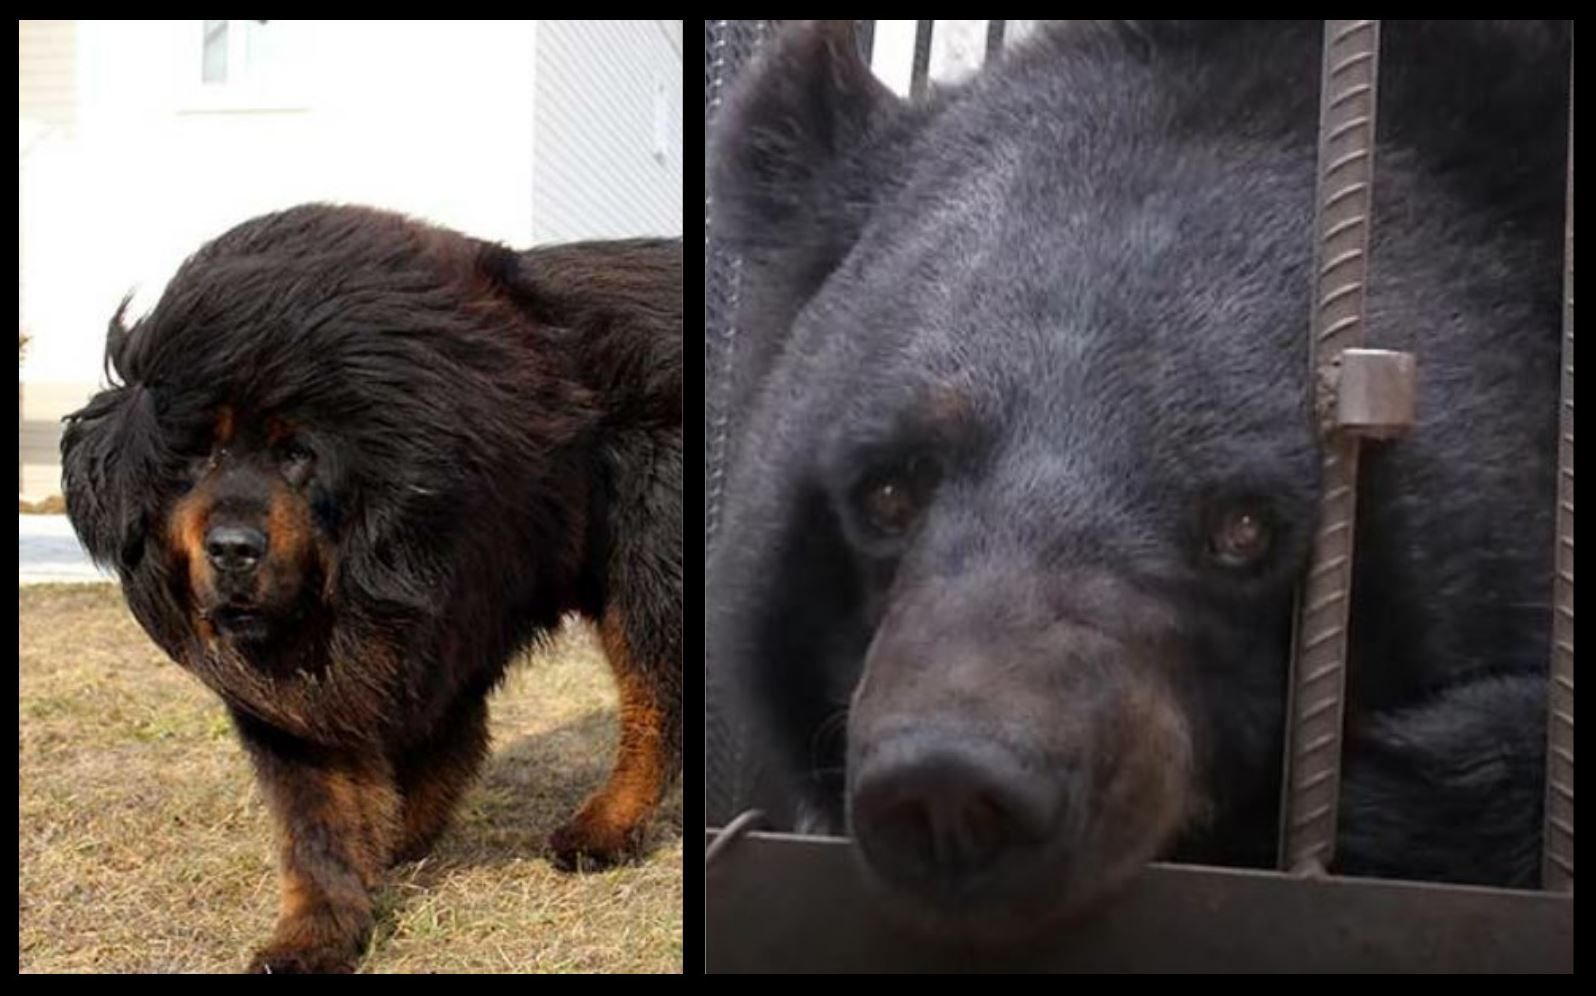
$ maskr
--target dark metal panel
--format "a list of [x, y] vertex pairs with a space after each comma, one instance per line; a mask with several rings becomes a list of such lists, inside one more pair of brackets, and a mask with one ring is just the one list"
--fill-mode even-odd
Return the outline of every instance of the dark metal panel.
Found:
[[1330, 867], [1337, 828], [1348, 616], [1351, 587], [1359, 440], [1355, 433], [1338, 431], [1334, 420], [1336, 370], [1342, 351], [1362, 345], [1374, 140], [1379, 21], [1325, 21], [1316, 222], [1314, 307], [1310, 326], [1315, 404], [1323, 431], [1322, 496], [1308, 573], [1301, 587], [1292, 661], [1280, 850], [1283, 868]]
[[854, 24], [859, 53], [861, 58], [867, 65], [871, 64], [873, 56], [875, 20], [856, 20]]
[[1559, 431], [1559, 460], [1554, 588], [1554, 610], [1547, 773], [1545, 852], [1542, 880], [1548, 889], [1572, 891], [1574, 858], [1574, 555], [1573, 404], [1574, 400], [1573, 245], [1574, 234], [1573, 77], [1571, 66], [1568, 170], [1567, 175], [1565, 304]]
[[882, 919], [845, 840], [754, 834], [731, 843], [707, 871], [706, 966], [710, 972], [1043, 971], [1124, 973], [1375, 972], [1563, 973], [1572, 971], [1572, 896], [1541, 893], [1325, 878], [1299, 878], [1276, 873], [1154, 865], [1101, 914], [1036, 948], [999, 955], [904, 933]]

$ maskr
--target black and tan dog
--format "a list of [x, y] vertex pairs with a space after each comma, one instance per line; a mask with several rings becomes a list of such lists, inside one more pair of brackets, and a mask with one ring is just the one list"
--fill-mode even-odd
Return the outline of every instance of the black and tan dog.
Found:
[[116, 384], [70, 418], [63, 442], [65, 496], [76, 532], [96, 559], [116, 567], [130, 607], [153, 639], [225, 700], [278, 822], [282, 875], [281, 920], [251, 967], [270, 972], [351, 970], [372, 924], [369, 889], [389, 864], [427, 851], [487, 752], [486, 699], [513, 655], [573, 611], [595, 622], [621, 693], [620, 747], [611, 778], [552, 838], [558, 859], [615, 859], [630, 850], [681, 764], [681, 255], [679, 242], [595, 242], [519, 252], [378, 210], [311, 205], [257, 218], [208, 243], [181, 268], [152, 312], [130, 327], [114, 318], [106, 351]]

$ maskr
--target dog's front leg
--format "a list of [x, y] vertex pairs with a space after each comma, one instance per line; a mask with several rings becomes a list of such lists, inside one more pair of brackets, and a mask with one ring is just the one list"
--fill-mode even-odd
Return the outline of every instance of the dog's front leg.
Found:
[[252, 959], [248, 970], [257, 974], [353, 972], [373, 925], [370, 893], [391, 854], [399, 826], [400, 800], [391, 766], [382, 758], [312, 746], [247, 718], [235, 717], [275, 821], [280, 855], [280, 911], [273, 937]]

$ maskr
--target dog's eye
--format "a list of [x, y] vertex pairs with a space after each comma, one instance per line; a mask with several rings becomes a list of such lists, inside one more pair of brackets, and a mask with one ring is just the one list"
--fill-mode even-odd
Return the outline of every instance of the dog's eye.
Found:
[[857, 511], [864, 525], [878, 537], [891, 539], [903, 536], [917, 523], [940, 476], [934, 464], [922, 457], [877, 468], [866, 475], [856, 488], [854, 500]]
[[1275, 529], [1272, 518], [1262, 505], [1252, 502], [1240, 502], [1221, 508], [1212, 516], [1208, 529], [1209, 553], [1219, 565], [1231, 568], [1244, 568], [1258, 563], [1268, 555], [1273, 546]]

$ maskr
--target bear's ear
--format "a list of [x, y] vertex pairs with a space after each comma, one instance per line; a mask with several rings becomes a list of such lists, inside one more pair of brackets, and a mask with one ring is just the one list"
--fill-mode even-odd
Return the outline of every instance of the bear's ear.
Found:
[[851, 21], [824, 21], [799, 24], [780, 33], [748, 68], [716, 121], [714, 151], [711, 161], [712, 224], [714, 233], [748, 255], [776, 252], [791, 264], [794, 255], [838, 257], [851, 243], [868, 212], [876, 180], [886, 174], [887, 164], [880, 162], [883, 140], [904, 107], [872, 74], [860, 56]]
[[710, 195], [707, 235], [740, 256], [742, 276], [728, 289], [735, 340], [711, 376], [725, 376], [727, 410], [742, 411], [758, 391], [790, 333], [794, 319], [851, 250], [872, 213], [905, 174], [905, 150], [934, 109], [903, 103], [875, 79], [859, 54], [851, 21], [796, 24], [769, 41], [760, 56], [748, 67], [712, 125], [714, 136], [708, 164]]

